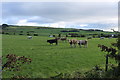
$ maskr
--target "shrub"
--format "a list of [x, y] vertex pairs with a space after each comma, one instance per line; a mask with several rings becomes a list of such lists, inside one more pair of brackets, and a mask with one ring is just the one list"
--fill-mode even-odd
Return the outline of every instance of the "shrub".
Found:
[[12, 71], [19, 71], [21, 66], [26, 63], [29, 63], [27, 64], [31, 63], [32, 59], [31, 58], [27, 58], [24, 56], [20, 56], [22, 57], [18, 56], [14, 55], [16, 54], [10, 54], [6, 55], [7, 60], [4, 64], [3, 62], [2, 69], [6, 69]]
[[100, 69], [100, 66], [96, 65], [97, 66], [93, 67], [93, 69], [84, 73], [86, 79], [87, 78], [100, 78], [104, 77], [104, 71], [101, 67]]
[[34, 36], [38, 36], [38, 34], [36, 33], [34, 33]]
[[19, 33], [21, 34], [18, 35], [25, 35], [23, 34]]
[[7, 35], [9, 35], [9, 33], [4, 33]]

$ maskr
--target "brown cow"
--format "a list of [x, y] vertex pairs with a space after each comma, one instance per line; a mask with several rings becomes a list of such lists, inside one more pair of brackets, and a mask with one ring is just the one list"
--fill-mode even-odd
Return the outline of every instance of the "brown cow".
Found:
[[69, 41], [71, 48], [74, 44], [74, 47], [76, 47], [77, 41], [77, 39], [71, 39], [67, 40]]
[[61, 37], [60, 40], [62, 41], [66, 41], [68, 39], [65, 37]]

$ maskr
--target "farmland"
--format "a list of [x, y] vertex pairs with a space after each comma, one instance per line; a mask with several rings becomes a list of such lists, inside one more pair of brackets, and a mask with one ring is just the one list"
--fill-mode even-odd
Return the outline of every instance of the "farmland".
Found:
[[[38, 34], [39, 36], [43, 36], [54, 35], [58, 36], [58, 34], [62, 34], [64, 36], [70, 34], [68, 33], [73, 33], [77, 34], [77, 36], [83, 35], [88, 36], [96, 35], [95, 36], [97, 37], [101, 34], [106, 34], [104, 35], [111, 34], [116, 34], [114, 32], [110, 32], [98, 31], [93, 31], [89, 30], [91, 31], [82, 30], [71, 28], [54, 28], [42, 27], [38, 27], [24, 26], [11, 26], [6, 29], [2, 31], [4, 32], [2, 33], [6, 34], [15, 35], [13, 34], [18, 35], [26, 35], [30, 34], [28, 35]], [[67, 31], [71, 31], [72, 32], [67, 32]]]
[[[60, 41], [59, 41], [58, 45], [50, 45], [50, 44], [45, 41], [49, 39], [53, 39], [48, 36], [50, 33], [55, 34], [61, 33], [60, 30], [62, 29], [48, 29], [50, 30], [44, 29], [37, 29], [36, 32], [37, 32], [41, 35], [37, 36], [33, 36], [33, 39], [27, 39], [27, 35], [3, 35], [2, 38], [2, 55], [4, 56], [3, 59], [3, 63], [6, 61], [5, 56], [5, 55], [10, 54], [15, 54], [19, 56], [23, 56], [29, 57], [32, 59], [32, 63], [28, 65], [26, 64], [25, 64], [20, 72], [3, 71], [3, 78], [8, 78], [12, 77], [13, 74], [24, 75], [28, 75], [32, 78], [48, 78], [52, 76], [54, 76], [58, 73], [72, 73], [75, 71], [79, 71], [82, 73], [83, 73], [88, 70], [89, 70], [95, 66], [95, 65], [99, 65], [103, 67], [104, 69], [105, 63], [105, 53], [100, 51], [100, 49], [96, 46], [99, 44], [103, 44], [107, 46], [111, 46], [111, 43], [116, 41], [116, 38], [109, 39], [107, 38], [100, 40], [99, 38], [95, 38], [88, 40], [88, 48], [80, 48], [78, 45], [76, 48], [72, 48], [70, 47], [68, 42]], [[75, 38], [79, 40], [82, 39], [87, 39], [84, 37], [85, 38], [77, 37], [68, 37], [68, 39]], [[109, 62], [115, 64], [115, 60], [114, 62], [111, 58]], [[23, 29], [24, 33], [25, 32], [31, 29], [25, 28], [27, 29]], [[15, 28], [11, 30], [22, 30], [21, 28], [19, 29], [15, 29]], [[87, 32], [90, 33], [95, 33], [93, 32]], [[85, 32], [81, 33], [84, 34], [85, 34]], [[65, 35], [64, 33], [63, 35]]]

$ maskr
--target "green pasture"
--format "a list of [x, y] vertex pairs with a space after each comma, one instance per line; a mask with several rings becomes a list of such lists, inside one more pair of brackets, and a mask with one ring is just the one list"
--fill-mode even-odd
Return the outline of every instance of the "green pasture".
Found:
[[[98, 38], [94, 38], [90, 40], [88, 40], [88, 48], [81, 48], [78, 46], [75, 48], [71, 48], [68, 42], [63, 41], [59, 41], [58, 45], [51, 45], [45, 41], [49, 40], [47, 39], [52, 39], [52, 38], [45, 36], [33, 36], [33, 39], [27, 39], [27, 36], [17, 35], [3, 35], [2, 38], [2, 49], [3, 63], [6, 61], [5, 56], [5, 55], [10, 54], [15, 54], [18, 56], [25, 56], [31, 58], [32, 58], [32, 63], [23, 65], [23, 67], [21, 71], [14, 71], [16, 72], [8, 71], [3, 71], [2, 76], [3, 74], [3, 78], [9, 78], [13, 76], [13, 74], [24, 75], [28, 75], [32, 78], [49, 78], [49, 77], [57, 75], [57, 73], [71, 73], [75, 71], [79, 71], [83, 73], [88, 70], [92, 69], [95, 65], [101, 65], [104, 69], [105, 63], [105, 52], [101, 52], [99, 48], [96, 46], [99, 44], [103, 44], [107, 46], [112, 46], [109, 44], [116, 41], [115, 37], [114, 39], [108, 39], [108, 38], [101, 40]], [[115, 64], [115, 60], [114, 62], [111, 58], [109, 62]], [[85, 39], [83, 38], [75, 38], [78, 39]]]
[[[11, 26], [9, 27], [4, 30], [2, 30], [6, 33], [10, 33], [8, 34], [13, 35], [15, 32], [15, 35], [24, 34], [22, 35], [27, 35], [27, 32], [32, 31], [34, 31], [29, 33], [29, 34], [34, 35], [32, 34], [36, 33], [40, 36], [45, 36], [54, 35], [58, 36], [58, 34], [62, 34], [60, 35], [65, 36], [67, 34], [68, 35], [70, 33], [75, 33], [79, 35], [83, 35], [90, 36], [89, 34], [99, 34], [97, 35], [102, 34], [116, 34], [113, 32], [106, 32], [102, 31], [104, 32], [100, 31], [85, 31], [77, 29], [79, 32], [62, 32], [60, 31], [67, 30], [74, 30], [74, 28], [53, 28], [41, 27], [37, 27], [23, 26], [12, 26], [14, 27]], [[19, 31], [24, 31], [22, 33]]]

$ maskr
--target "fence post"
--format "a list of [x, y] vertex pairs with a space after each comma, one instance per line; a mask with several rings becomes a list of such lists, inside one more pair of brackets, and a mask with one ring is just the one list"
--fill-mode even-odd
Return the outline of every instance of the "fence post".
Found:
[[108, 69], [108, 55], [106, 55], [106, 64], [105, 71], [109, 70]]

